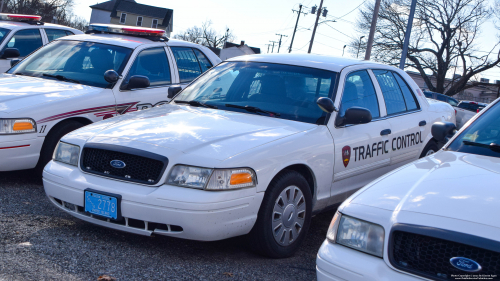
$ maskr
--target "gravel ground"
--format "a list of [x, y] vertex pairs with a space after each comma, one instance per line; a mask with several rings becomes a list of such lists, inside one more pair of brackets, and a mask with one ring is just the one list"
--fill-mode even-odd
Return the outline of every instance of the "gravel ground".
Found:
[[308, 236], [298, 253], [291, 258], [279, 260], [270, 259], [259, 256], [249, 251], [244, 238], [240, 237], [214, 242], [199, 242], [161, 236], [147, 237], [110, 230], [81, 221], [59, 210], [49, 202], [45, 195], [40, 179], [33, 178], [30, 171], [0, 173], [0, 281], [7, 280], [96, 280], [101, 275], [105, 274], [121, 280], [295, 280], [316, 280], [315, 259], [317, 251], [324, 240], [329, 223], [334, 213], [330, 211], [314, 217]]

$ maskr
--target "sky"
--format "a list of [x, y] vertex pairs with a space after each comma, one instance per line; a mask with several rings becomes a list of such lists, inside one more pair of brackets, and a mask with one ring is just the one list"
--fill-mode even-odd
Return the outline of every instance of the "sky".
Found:
[[[292, 48], [292, 52], [299, 53], [307, 53], [316, 15], [310, 14], [311, 8], [315, 5], [319, 6], [321, 0], [304, 0], [300, 2], [293, 0], [199, 0], [135, 0], [139, 3], [155, 6], [174, 9], [173, 30], [172, 36], [192, 26], [201, 26], [204, 21], [211, 21], [214, 29], [223, 33], [227, 26], [236, 37], [235, 44], [243, 40], [248, 46], [261, 48], [261, 53], [267, 53], [269, 41], [279, 41], [280, 37], [275, 34], [283, 34], [287, 36], [282, 38], [280, 53], [288, 52], [297, 15], [292, 9], [298, 10], [300, 3], [304, 6], [303, 11], [308, 15], [301, 15]], [[359, 8], [367, 1], [374, 0], [325, 0], [323, 5], [328, 11], [327, 18], [320, 16], [320, 22], [327, 20], [331, 21], [319, 24], [311, 53], [339, 56], [343, 56], [343, 46], [348, 44], [352, 38], [357, 37], [354, 23], [359, 13]], [[493, 22], [488, 22], [483, 27], [483, 31], [477, 42], [482, 51], [488, 51], [497, 43], [499, 31], [495, 30]], [[89, 20], [91, 12], [90, 6], [105, 0], [77, 0], [73, 11], [76, 15]], [[483, 73], [482, 77], [492, 80], [500, 80], [500, 67]], [[344, 56], [356, 57], [356, 54], [349, 53], [347, 46]], [[275, 43], [274, 52], [278, 52], [278, 43]], [[364, 59], [364, 53], [360, 53], [359, 57]], [[271, 44], [269, 51], [273, 48]]]

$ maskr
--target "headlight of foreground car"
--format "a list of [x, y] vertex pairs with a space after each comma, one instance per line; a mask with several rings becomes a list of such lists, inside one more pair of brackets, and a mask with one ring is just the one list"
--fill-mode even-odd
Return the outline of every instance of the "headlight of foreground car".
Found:
[[35, 133], [37, 132], [36, 125], [35, 121], [31, 119], [0, 119], [0, 135], [3, 134], [12, 134], [31, 133]]
[[327, 233], [327, 239], [331, 242], [339, 244], [364, 252], [381, 257], [383, 256], [384, 240], [384, 230], [381, 226], [347, 216], [341, 214], [337, 212], [334, 217]]
[[228, 190], [256, 186], [257, 182], [255, 172], [251, 169], [247, 168], [227, 169], [214, 169], [197, 167], [182, 165], [175, 165], [172, 169], [167, 179], [167, 184], [175, 185], [200, 189], [211, 190]]
[[53, 160], [75, 166], [78, 166], [80, 147], [78, 146], [62, 142], [59, 142], [54, 152], [53, 159]]

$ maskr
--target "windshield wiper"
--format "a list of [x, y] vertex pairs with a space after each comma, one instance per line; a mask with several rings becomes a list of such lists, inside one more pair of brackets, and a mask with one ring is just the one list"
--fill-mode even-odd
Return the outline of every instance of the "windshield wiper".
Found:
[[268, 114], [272, 116], [280, 116], [280, 113], [277, 113], [269, 111], [264, 110], [257, 107], [249, 106], [248, 105], [244, 106], [231, 104], [225, 104], [226, 107], [231, 107], [236, 108], [243, 109], [250, 112], [260, 113], [264, 113]]
[[69, 82], [76, 83], [80, 84], [78, 83], [81, 83], [77, 80], [76, 80], [69, 78], [66, 77], [61, 75], [57, 75], [45, 74], [46, 73], [42, 74], [42, 76], [47, 77], [56, 78], [57, 80]]
[[175, 100], [175, 103], [181, 103], [188, 104], [192, 106], [199, 106], [208, 108], [217, 109], [218, 109], [218, 107], [214, 105], [211, 105], [207, 104], [197, 101], [193, 100], [189, 101], [180, 100], [180, 101]]
[[495, 143], [487, 144], [480, 143], [468, 141], [463, 141], [463, 144], [467, 145], [480, 147], [487, 148], [491, 149], [491, 150], [496, 152], [500, 152], [500, 145]]

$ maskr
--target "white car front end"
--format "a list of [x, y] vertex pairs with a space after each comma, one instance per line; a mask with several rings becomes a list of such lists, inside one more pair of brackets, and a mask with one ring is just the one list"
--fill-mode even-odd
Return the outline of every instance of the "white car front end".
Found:
[[498, 280], [498, 266], [500, 259], [500, 220], [498, 216], [500, 192], [498, 188], [500, 170], [499, 149], [496, 144], [500, 135], [498, 101], [496, 106], [491, 106], [464, 128], [440, 152], [406, 165], [374, 181], [350, 197], [340, 206], [328, 232], [327, 238], [319, 250], [317, 257], [317, 280], [462, 280], [467, 279]]

